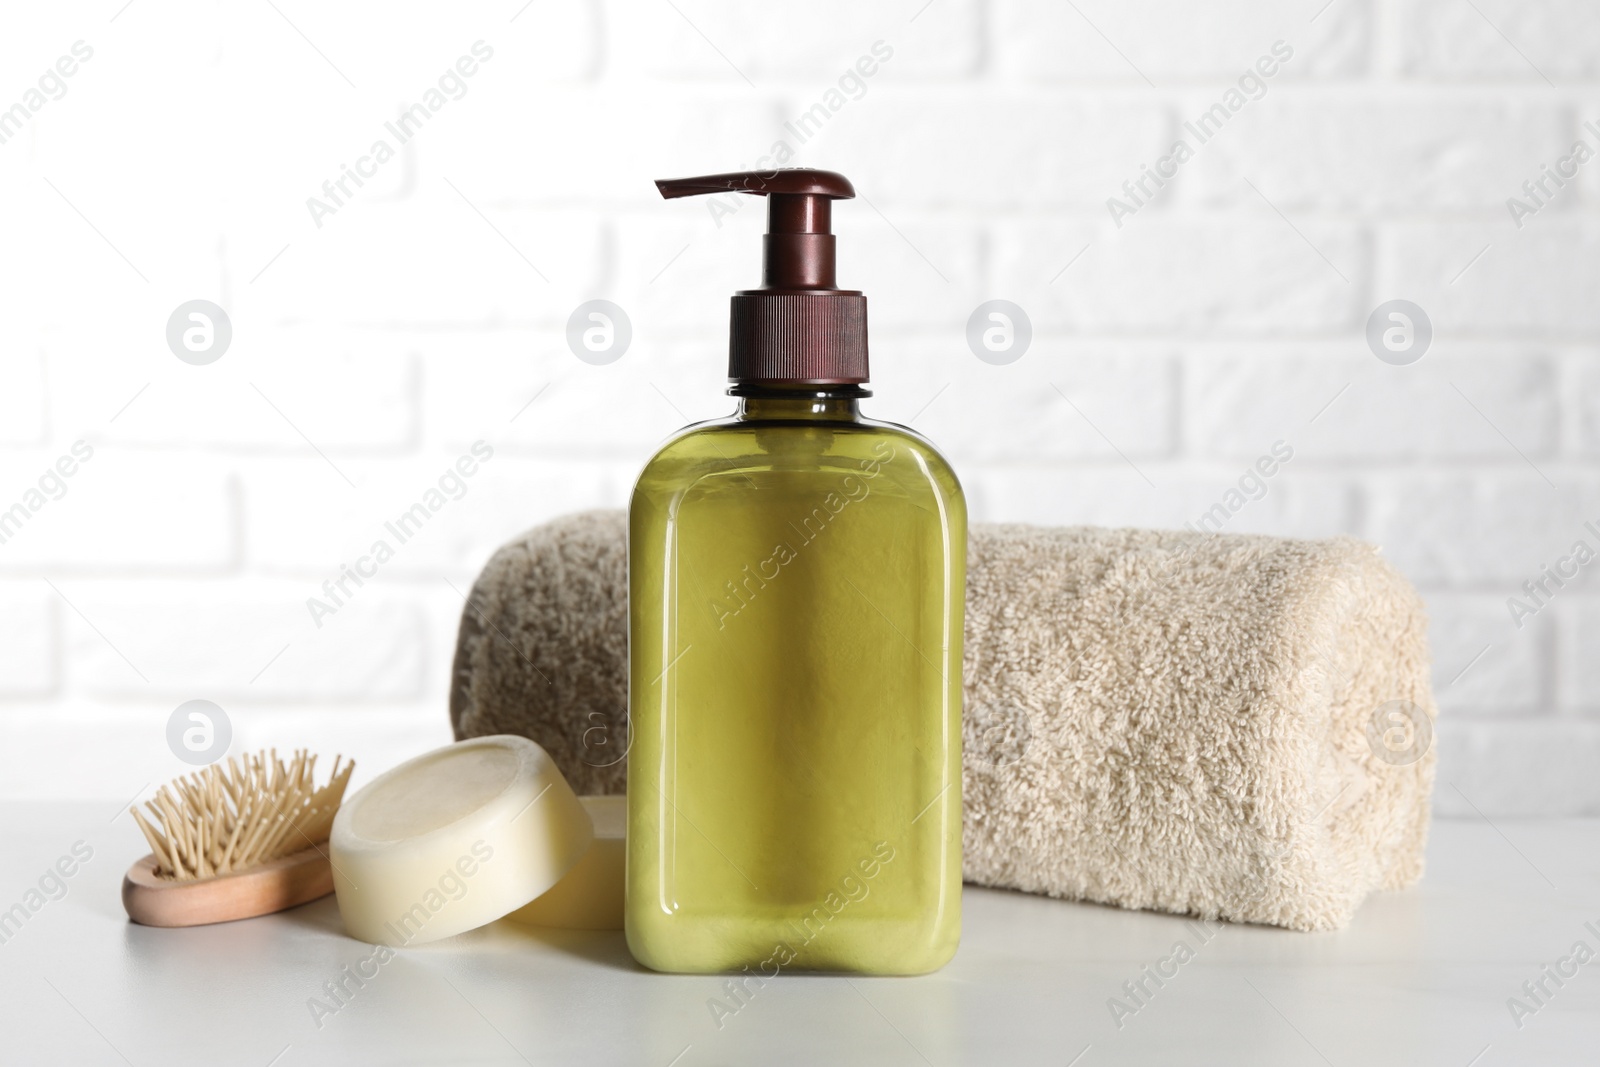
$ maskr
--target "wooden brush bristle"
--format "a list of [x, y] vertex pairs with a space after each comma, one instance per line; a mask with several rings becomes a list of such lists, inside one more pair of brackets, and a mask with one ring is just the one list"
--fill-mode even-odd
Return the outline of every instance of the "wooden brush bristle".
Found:
[[225, 770], [219, 762], [161, 787], [145, 806], [153, 819], [149, 820], [135, 807], [132, 815], [152, 848], [158, 876], [178, 881], [206, 878], [240, 871], [326, 842], [355, 762], [341, 764], [336, 755], [329, 783], [316, 789], [314, 779], [316, 757], [298, 749], [287, 767], [274, 750], [244, 756], [241, 762], [229, 756]]

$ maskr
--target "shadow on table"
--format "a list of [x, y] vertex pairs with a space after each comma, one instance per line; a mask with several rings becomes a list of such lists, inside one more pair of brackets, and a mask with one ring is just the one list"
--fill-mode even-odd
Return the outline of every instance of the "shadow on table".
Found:
[[[645, 970], [632, 959], [622, 931], [590, 931], [535, 927], [503, 918], [480, 928], [438, 940], [401, 947], [399, 951], [410, 953], [429, 951], [436, 946], [444, 950], [477, 949], [518, 951], [540, 946], [599, 965], [640, 974]], [[328, 896], [272, 916], [275, 923], [290, 925], [308, 933], [331, 935], [354, 944], [364, 944], [350, 938], [343, 926], [335, 896]]]
[[507, 919], [498, 921], [489, 928], [498, 937], [514, 943], [535, 944], [599, 965], [634, 973], [648, 973], [630, 954], [623, 931], [595, 931], [537, 927]]
[[330, 894], [314, 901], [277, 913], [284, 920], [318, 931], [346, 937], [334, 894]]

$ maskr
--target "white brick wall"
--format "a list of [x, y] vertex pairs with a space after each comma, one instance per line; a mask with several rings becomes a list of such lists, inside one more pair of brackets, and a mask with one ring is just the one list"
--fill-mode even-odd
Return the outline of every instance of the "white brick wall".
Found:
[[[1296, 455], [1230, 528], [1297, 536], [1352, 534], [1377, 541], [1428, 597], [1442, 709], [1440, 811], [1457, 814], [1600, 813], [1600, 587], [1586, 574], [1518, 629], [1505, 602], [1600, 519], [1600, 166], [1595, 159], [1519, 229], [1505, 205], [1600, 120], [1600, 21], [1578, 0], [1236, 0], [1200, 5], [1169, 0], [906, 0], [812, 4], [822, 17], [727, 0], [557, 0], [466, 5], [109, 4], [30, 6], [0, 39], [0, 111], [82, 39], [95, 53], [0, 151], [6, 239], [0, 246], [0, 508], [10, 507], [79, 439], [95, 453], [0, 551], [0, 794], [123, 797], [181, 768], [165, 749], [164, 722], [179, 701], [206, 697], [230, 711], [238, 744], [344, 750], [374, 770], [447, 735], [445, 692], [459, 596], [493, 547], [528, 526], [575, 508], [621, 504], [651, 445], [683, 422], [725, 412], [721, 381], [727, 292], [755, 282], [762, 211], [754, 202], [717, 224], [703, 203], [659, 201], [651, 178], [748, 166], [786, 139], [797, 163], [845, 170], [865, 198], [837, 208], [842, 278], [871, 296], [877, 416], [915, 421], [958, 462], [977, 519], [1175, 526], [1195, 518], [1280, 437]], [[480, 438], [497, 450], [456, 499], [321, 628], [304, 604]], [[357, 196], [315, 227], [305, 205], [480, 39], [495, 51]], [[1281, 39], [1295, 53], [1151, 201], [1115, 226], [1105, 205]], [[1412, 367], [1380, 364], [1362, 340], [1372, 307], [1397, 296], [1421, 303], [1436, 327], [1433, 349]], [[576, 303], [599, 296], [628, 309], [635, 342], [619, 363], [590, 367], [567, 352], [562, 327]], [[1036, 328], [1032, 350], [1009, 367], [979, 363], [963, 341], [967, 315], [991, 297], [1022, 304]], [[182, 364], [165, 347], [166, 317], [196, 297], [224, 305], [235, 328], [231, 350], [210, 366]], [[881, 41], [891, 52], [804, 144], [787, 129]]]

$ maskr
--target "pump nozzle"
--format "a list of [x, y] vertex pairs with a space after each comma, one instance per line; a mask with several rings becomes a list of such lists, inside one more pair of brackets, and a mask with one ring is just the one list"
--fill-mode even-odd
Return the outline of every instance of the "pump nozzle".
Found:
[[768, 197], [768, 233], [764, 241], [763, 285], [764, 289], [831, 290], [836, 286], [836, 243], [831, 231], [831, 200], [854, 198], [854, 188], [845, 176], [829, 171], [797, 168], [767, 172], [737, 172], [655, 182], [664, 199], [729, 191]]
[[790, 168], [764, 172], [735, 172], [678, 179], [656, 180], [656, 185], [664, 198], [671, 199], [686, 196], [727, 191], [743, 192], [755, 195], [797, 195], [839, 199], [854, 198], [855, 192], [849, 180], [836, 172], [805, 168]]
[[768, 197], [768, 231], [764, 239], [762, 289], [740, 292], [733, 297], [730, 337], [730, 380], [737, 384], [853, 384], [867, 381], [866, 300], [859, 292], [836, 289], [836, 240], [831, 231], [831, 201], [855, 197], [853, 186], [844, 176], [831, 171], [795, 168], [763, 172], [739, 172], [657, 181], [658, 191], [667, 199], [730, 191]]

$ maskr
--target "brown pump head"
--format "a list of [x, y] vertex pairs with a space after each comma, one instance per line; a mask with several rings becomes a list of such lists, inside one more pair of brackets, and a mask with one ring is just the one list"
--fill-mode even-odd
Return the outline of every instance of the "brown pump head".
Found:
[[738, 172], [655, 182], [664, 199], [730, 191], [768, 197], [768, 232], [764, 239], [763, 288], [737, 292], [731, 300], [729, 375], [735, 393], [742, 387], [792, 387], [858, 385], [868, 381], [866, 299], [860, 292], [836, 289], [836, 238], [831, 232], [831, 201], [855, 197], [853, 186], [844, 176], [830, 171], [795, 168], [764, 172]]

